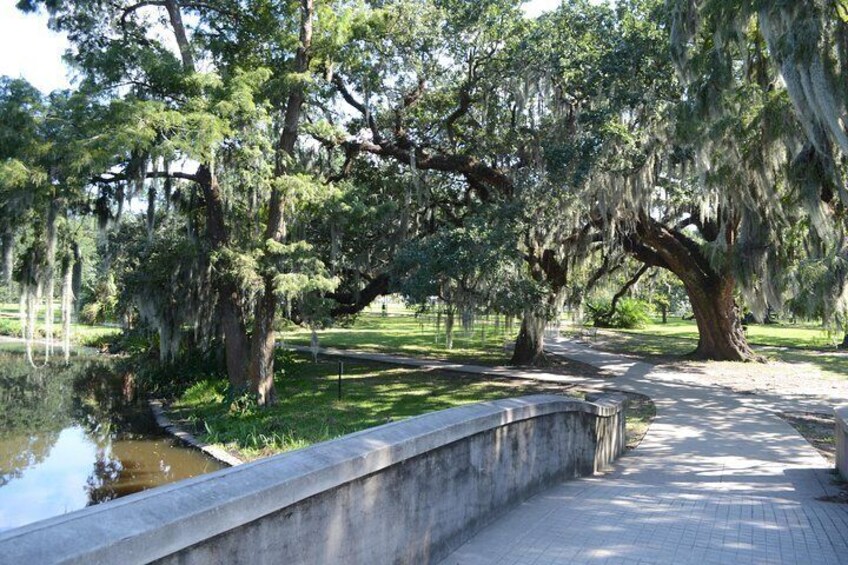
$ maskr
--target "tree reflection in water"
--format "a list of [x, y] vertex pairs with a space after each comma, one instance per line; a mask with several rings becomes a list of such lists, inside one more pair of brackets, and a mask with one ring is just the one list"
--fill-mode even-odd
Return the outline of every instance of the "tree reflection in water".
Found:
[[59, 365], [33, 369], [25, 363], [22, 355], [0, 351], [0, 530], [113, 499], [166, 483], [219, 469], [221, 465], [197, 451], [179, 446], [171, 438], [163, 437], [154, 422], [145, 403], [134, 401], [123, 380], [116, 376], [110, 362], [97, 359], [81, 360], [67, 367]]

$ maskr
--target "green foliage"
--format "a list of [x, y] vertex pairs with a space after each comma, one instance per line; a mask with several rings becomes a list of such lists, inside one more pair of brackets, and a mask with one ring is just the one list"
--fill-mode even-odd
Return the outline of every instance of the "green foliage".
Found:
[[80, 319], [83, 323], [92, 325], [99, 324], [106, 322], [114, 322], [116, 318], [118, 303], [118, 289], [112, 273], [111, 273], [97, 283], [91, 291], [91, 298], [80, 310]]
[[120, 374], [130, 373], [135, 375], [137, 386], [143, 391], [153, 397], [173, 397], [181, 394], [197, 383], [205, 379], [221, 380], [225, 377], [224, 368], [215, 346], [206, 351], [193, 350], [184, 352], [169, 362], [157, 362], [149, 348], [135, 353], [128, 357], [119, 361], [116, 369]]
[[589, 304], [588, 308], [593, 324], [597, 327], [604, 327], [626, 329], [642, 328], [652, 322], [655, 311], [653, 305], [645, 301], [632, 298], [623, 298], [618, 301], [614, 312], [610, 313], [610, 301], [600, 301]]

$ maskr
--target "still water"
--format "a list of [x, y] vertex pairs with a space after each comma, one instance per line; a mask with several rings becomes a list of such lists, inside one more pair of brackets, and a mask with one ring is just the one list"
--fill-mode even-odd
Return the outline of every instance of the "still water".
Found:
[[220, 469], [222, 465], [199, 451], [185, 447], [159, 432], [145, 403], [134, 401], [111, 364], [97, 360], [73, 360], [71, 367], [51, 366], [36, 370], [27, 367], [20, 355], [0, 351], [0, 531], [69, 512], [160, 485]]

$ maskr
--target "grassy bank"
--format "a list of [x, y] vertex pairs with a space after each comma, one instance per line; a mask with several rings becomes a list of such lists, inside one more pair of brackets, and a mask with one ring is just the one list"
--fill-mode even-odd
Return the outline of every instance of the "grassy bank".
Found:
[[[581, 397], [583, 392], [571, 386], [525, 380], [489, 378], [355, 361], [345, 361], [341, 401], [338, 397], [338, 361], [323, 359], [314, 364], [307, 356], [280, 353], [280, 364], [283, 370], [276, 381], [279, 403], [270, 409], [261, 410], [245, 399], [227, 399], [225, 380], [207, 380], [192, 386], [169, 407], [172, 418], [192, 428], [203, 441], [216, 444], [247, 460], [291, 450], [367, 428], [429, 412], [481, 401], [541, 393], [564, 394]], [[634, 434], [643, 436], [654, 413], [653, 403], [643, 400], [635, 405], [627, 427]], [[638, 442], [639, 437], [633, 436], [631, 443]]]

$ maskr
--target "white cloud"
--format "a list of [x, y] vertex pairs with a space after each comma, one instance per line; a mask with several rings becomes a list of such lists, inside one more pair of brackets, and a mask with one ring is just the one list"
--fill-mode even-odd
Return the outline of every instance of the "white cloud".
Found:
[[16, 78], [24, 78], [40, 90], [46, 93], [56, 89], [70, 88], [67, 68], [60, 57], [69, 46], [65, 36], [49, 30], [47, 26], [48, 17], [45, 13], [25, 14], [16, 9], [12, 1], [0, 2], [0, 75], [7, 75]]

